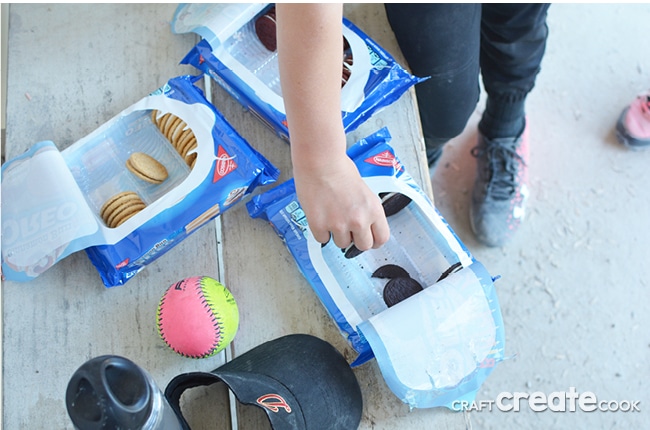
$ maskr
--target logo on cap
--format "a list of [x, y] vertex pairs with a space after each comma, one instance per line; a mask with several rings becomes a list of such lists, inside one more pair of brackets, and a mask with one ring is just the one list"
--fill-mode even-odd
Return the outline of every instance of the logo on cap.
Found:
[[288, 413], [291, 413], [291, 408], [288, 404], [283, 397], [277, 394], [267, 394], [258, 398], [256, 401], [259, 405], [266, 408], [275, 413], [277, 413], [281, 407]]

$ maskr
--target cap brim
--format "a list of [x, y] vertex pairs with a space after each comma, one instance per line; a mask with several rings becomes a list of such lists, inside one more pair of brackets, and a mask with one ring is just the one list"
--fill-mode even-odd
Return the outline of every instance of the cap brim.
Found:
[[358, 428], [362, 412], [362, 397], [358, 381], [346, 360], [332, 345], [311, 335], [295, 334], [286, 336], [267, 342], [256, 347], [209, 373], [199, 372], [177, 376], [168, 385], [165, 395], [175, 409], [183, 390], [201, 385], [209, 385], [219, 381], [226, 383], [240, 403], [259, 406], [265, 411], [274, 430], [305, 430], [325, 428], [329, 430], [349, 430]]

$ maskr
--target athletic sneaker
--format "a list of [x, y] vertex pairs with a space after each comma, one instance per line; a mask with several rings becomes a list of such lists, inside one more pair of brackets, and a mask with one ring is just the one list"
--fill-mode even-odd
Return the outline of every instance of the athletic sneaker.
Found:
[[528, 141], [528, 126], [518, 138], [501, 138], [489, 140], [479, 132], [478, 145], [472, 149], [472, 155], [477, 158], [477, 175], [474, 186], [470, 210], [470, 218], [471, 226], [478, 240], [486, 245], [494, 247], [502, 245], [512, 237], [523, 220], [525, 213], [525, 207], [529, 192], [527, 183]]
[[638, 149], [650, 147], [650, 90], [648, 92], [638, 96], [630, 105], [623, 110], [618, 120], [616, 128], [616, 134], [619, 141], [623, 144], [632, 149]]

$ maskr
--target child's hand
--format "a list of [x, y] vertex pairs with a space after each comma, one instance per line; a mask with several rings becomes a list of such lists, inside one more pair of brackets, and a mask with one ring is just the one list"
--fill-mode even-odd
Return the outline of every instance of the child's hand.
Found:
[[390, 234], [388, 224], [379, 196], [370, 190], [361, 177], [354, 163], [345, 154], [336, 160], [328, 159], [322, 170], [317, 167], [298, 166], [294, 167], [294, 177], [298, 198], [307, 218], [311, 232], [318, 242], [327, 243], [331, 238], [338, 247], [346, 249], [352, 242], [361, 251], [381, 247], [389, 238]]

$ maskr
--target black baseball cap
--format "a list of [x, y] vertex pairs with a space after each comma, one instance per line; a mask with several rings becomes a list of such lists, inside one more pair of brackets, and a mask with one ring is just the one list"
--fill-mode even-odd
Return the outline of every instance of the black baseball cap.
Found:
[[361, 391], [357, 380], [350, 366], [342, 355], [328, 342], [307, 334], [292, 334], [266, 342], [239, 356], [211, 372], [192, 372], [179, 375], [172, 379], [165, 390], [165, 396], [187, 429], [189, 429], [180, 409], [180, 398], [185, 389], [224, 382], [242, 404], [258, 406], [264, 410], [274, 430], [353, 430], [359, 427], [363, 408]]

